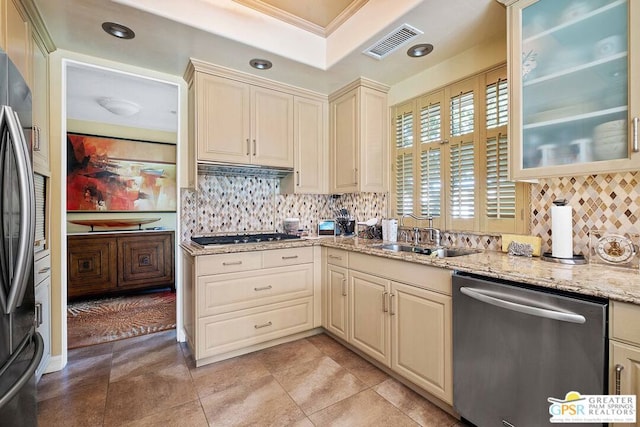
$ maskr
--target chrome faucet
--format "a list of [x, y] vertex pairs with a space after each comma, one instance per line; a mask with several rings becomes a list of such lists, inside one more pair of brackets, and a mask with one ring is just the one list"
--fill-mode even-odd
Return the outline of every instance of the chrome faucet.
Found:
[[441, 246], [441, 236], [442, 234], [440, 229], [433, 227], [433, 217], [431, 216], [428, 217], [416, 216], [411, 213], [403, 215], [400, 219], [400, 226], [403, 227], [403, 218], [410, 217], [418, 221], [427, 219], [429, 226], [424, 228], [414, 227], [413, 230], [414, 234], [413, 239], [413, 245], [419, 245], [420, 231], [429, 231], [429, 238], [437, 247]]
[[435, 243], [437, 247], [441, 246], [441, 230], [433, 227], [433, 217], [429, 215], [428, 220], [429, 226], [425, 228], [422, 229], [425, 231], [429, 231], [429, 237], [431, 241]]

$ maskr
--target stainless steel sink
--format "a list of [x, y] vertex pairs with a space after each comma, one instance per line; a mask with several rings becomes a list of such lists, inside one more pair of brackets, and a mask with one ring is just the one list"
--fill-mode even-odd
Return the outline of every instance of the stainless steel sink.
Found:
[[[432, 253], [437, 251], [437, 248], [424, 247], [414, 246], [406, 244], [388, 243], [386, 244], [376, 245], [375, 248], [395, 252], [407, 252], [426, 255], [431, 255]], [[478, 253], [479, 251], [474, 249], [456, 248], [442, 248], [443, 253], [443, 257], [455, 257]]]

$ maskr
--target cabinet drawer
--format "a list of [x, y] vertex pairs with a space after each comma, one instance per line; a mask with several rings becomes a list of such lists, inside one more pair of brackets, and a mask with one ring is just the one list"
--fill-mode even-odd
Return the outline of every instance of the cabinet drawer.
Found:
[[209, 357], [263, 342], [312, 329], [313, 325], [313, 307], [312, 298], [305, 298], [299, 300], [255, 308], [238, 312], [203, 318], [199, 319], [198, 329], [203, 332], [197, 342], [198, 349], [197, 359]]
[[205, 275], [253, 270], [261, 268], [262, 264], [262, 254], [259, 252], [245, 252], [243, 253], [236, 253], [213, 255], [201, 256], [197, 258], [197, 276]]
[[51, 257], [47, 254], [41, 258], [36, 260], [34, 264], [34, 282], [36, 286], [46, 279], [51, 276]]
[[635, 344], [640, 345], [640, 305], [615, 301], [611, 301], [610, 320], [610, 334], [611, 338], [618, 339], [634, 343]]
[[339, 266], [344, 267], [348, 267], [348, 253], [343, 250], [331, 248], [327, 248], [327, 263], [330, 264]]
[[284, 301], [296, 299], [313, 295], [313, 271], [311, 263], [305, 265], [281, 267], [261, 270], [257, 272], [245, 272], [206, 276], [198, 278], [198, 300], [200, 305], [198, 315], [202, 317]]
[[307, 263], [313, 263], [313, 252], [311, 247], [304, 247], [302, 248], [297, 248], [283, 249], [264, 251], [263, 254], [263, 267], [265, 268]]

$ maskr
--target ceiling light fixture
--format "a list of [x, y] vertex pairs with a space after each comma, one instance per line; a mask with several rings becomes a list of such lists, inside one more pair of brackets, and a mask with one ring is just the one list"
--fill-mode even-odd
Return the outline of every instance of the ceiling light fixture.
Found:
[[434, 48], [432, 44], [416, 44], [408, 49], [407, 51], [407, 55], [411, 57], [422, 57], [427, 55], [432, 52]]
[[251, 67], [252, 67], [259, 70], [265, 70], [269, 69], [273, 66], [272, 65], [271, 61], [263, 59], [259, 59], [255, 58], [249, 61]]
[[119, 98], [102, 97], [97, 100], [98, 104], [110, 112], [116, 115], [121, 116], [131, 116], [138, 113], [141, 109], [141, 106], [131, 101]]
[[102, 25], [103, 30], [109, 34], [115, 37], [123, 39], [133, 39], [135, 36], [135, 32], [131, 29], [124, 25], [112, 22], [103, 22]]

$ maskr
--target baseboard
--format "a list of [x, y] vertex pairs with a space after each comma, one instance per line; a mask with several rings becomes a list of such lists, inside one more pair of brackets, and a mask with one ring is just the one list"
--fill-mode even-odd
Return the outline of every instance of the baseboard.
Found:
[[58, 356], [53, 356], [51, 357], [47, 366], [44, 370], [43, 373], [45, 374], [60, 371], [65, 367], [66, 363], [65, 357], [64, 359], [62, 355], [56, 355]]

